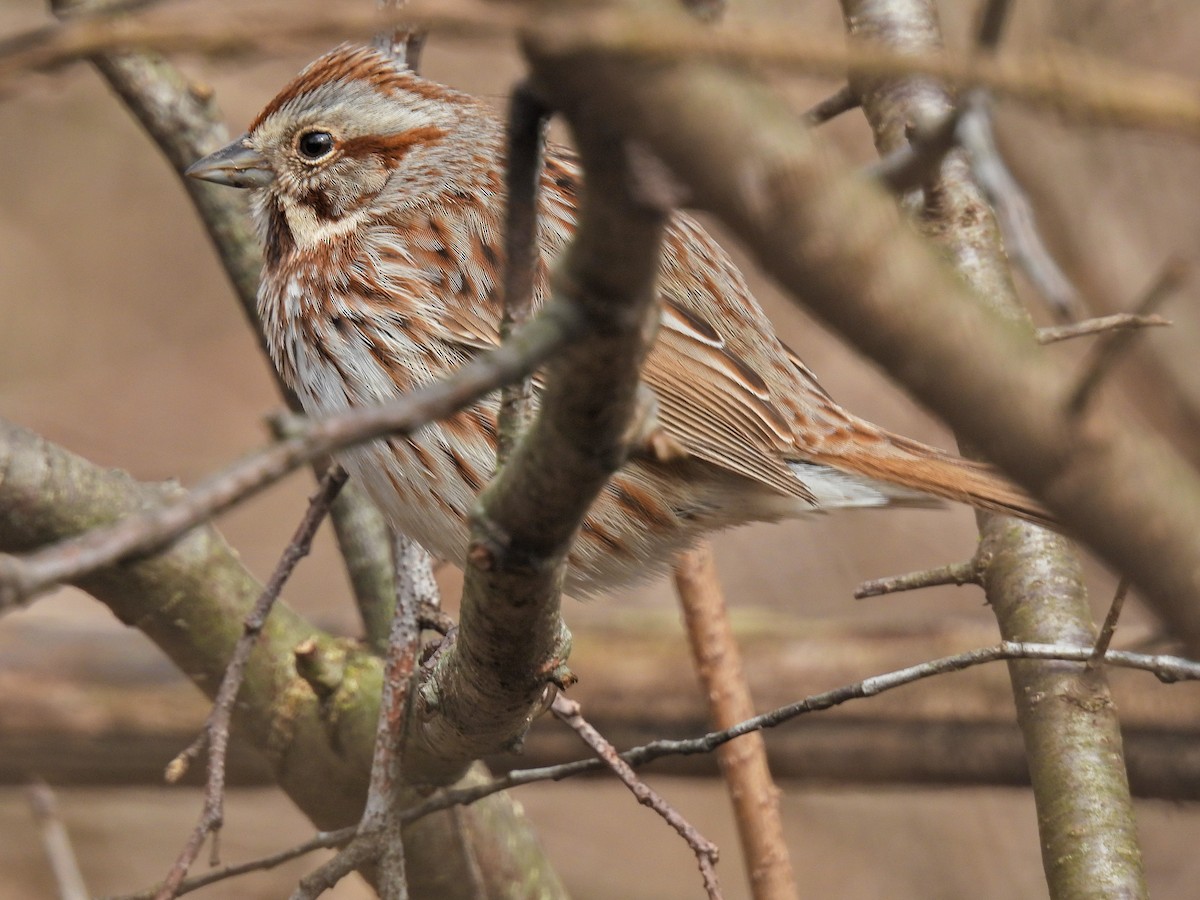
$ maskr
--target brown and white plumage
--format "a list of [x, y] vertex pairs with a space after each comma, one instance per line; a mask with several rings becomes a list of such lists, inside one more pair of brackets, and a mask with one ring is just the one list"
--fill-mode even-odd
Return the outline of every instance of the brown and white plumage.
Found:
[[[267, 256], [258, 304], [275, 364], [312, 414], [379, 402], [437, 379], [498, 338], [503, 203], [503, 125], [478, 101], [407, 72], [373, 49], [343, 45], [312, 63], [264, 109], [243, 139], [192, 167], [196, 176], [253, 189]], [[637, 456], [612, 478], [586, 519], [570, 560], [567, 590], [579, 594], [617, 586], [664, 567], [675, 553], [709, 530], [832, 509], [928, 503], [931, 495], [1032, 518], [1044, 517], [1035, 504], [986, 468], [896, 436], [851, 415], [833, 401], [808, 370], [778, 339], [729, 256], [695, 220], [681, 212], [671, 218], [659, 282], [663, 325], [642, 377], [657, 396], [659, 424], [688, 454], [670, 463]], [[397, 526], [438, 556], [461, 561], [466, 551], [469, 508], [494, 469], [497, 404], [495, 397], [415, 433], [347, 451], [343, 461]], [[570, 152], [552, 144], [547, 150], [540, 202], [538, 304], [546, 288], [546, 268], [574, 232], [578, 170]]]

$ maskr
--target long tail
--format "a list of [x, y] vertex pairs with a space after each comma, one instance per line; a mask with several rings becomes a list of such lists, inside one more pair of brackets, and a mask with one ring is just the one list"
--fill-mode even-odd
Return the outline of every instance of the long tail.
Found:
[[889, 491], [889, 499], [901, 505], [920, 505], [923, 495], [951, 500], [989, 511], [1013, 516], [1053, 528], [1057, 526], [1052, 514], [988, 465], [964, 459], [910, 439], [879, 430], [879, 441], [866, 447], [858, 445], [853, 454], [817, 453], [805, 460], [902, 489], [893, 494]]

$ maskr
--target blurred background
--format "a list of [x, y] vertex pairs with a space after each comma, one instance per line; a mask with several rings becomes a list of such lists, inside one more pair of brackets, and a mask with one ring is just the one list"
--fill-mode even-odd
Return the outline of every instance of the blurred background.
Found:
[[[90, 67], [82, 63], [51, 75], [28, 76], [0, 102], [0, 414], [97, 463], [125, 469], [141, 479], [193, 482], [267, 440], [263, 417], [281, 407], [266, 366], [177, 179]], [[1012, 787], [823, 785], [808, 779], [781, 782], [792, 862], [807, 895], [849, 898], [1044, 897], [1034, 809], [1028, 791]], [[1200, 149], [1182, 140], [1068, 125], [1000, 104], [999, 135], [1009, 161], [1035, 200], [1045, 237], [1096, 313], [1128, 309], [1171, 255], [1194, 261], [1200, 229]], [[810, 636], [830, 629], [880, 635], [995, 628], [976, 588], [945, 588], [865, 602], [851, 600], [859, 581], [966, 559], [976, 544], [972, 514], [960, 509], [937, 512], [863, 512], [728, 533], [716, 542], [724, 586], [739, 618]], [[518, 793], [573, 896], [641, 898], [701, 895], [693, 859], [671, 831], [607, 779], [528, 787]], [[163, 876], [201, 808], [194, 787], [106, 784], [95, 773], [56, 784], [63, 815], [93, 894], [135, 890]], [[95, 652], [74, 662], [82, 674], [115, 672], [144, 684], [181, 678], [153, 648], [88, 597], [66, 589], [0, 621], [0, 694], [27, 700], [0, 705], [0, 736], [12, 741], [37, 728], [48, 686], [21, 677], [24, 663], [86, 639]], [[1066, 43], [1131, 63], [1200, 78], [1200, 7], [1188, 0], [1030, 0], [1017, 4], [1009, 46], [1028, 50]], [[1191, 285], [1164, 310], [1176, 327], [1147, 334], [1105, 391], [1135, 428], [1158, 428], [1194, 458], [1200, 451], [1200, 319]], [[952, 448], [948, 434], [871, 367], [784, 299], [747, 263], [756, 291], [780, 331], [846, 407], [892, 430]], [[1194, 838], [1200, 817], [1194, 805], [1143, 799], [1137, 807], [1152, 892], [1159, 898], [1194, 897], [1200, 873]], [[188, 73], [211, 85], [235, 134], [305, 62], [327, 48], [316, 45], [251, 62], [178, 58]], [[221, 529], [256, 574], [265, 580], [301, 515], [312, 480], [304, 472], [219, 520]], [[221, 844], [226, 862], [270, 853], [311, 836], [312, 826], [270, 786], [232, 789]], [[572, 631], [621, 655], [620, 625], [681, 635], [670, 585], [657, 581], [629, 593], [564, 608]], [[0, 899], [53, 896], [53, 886], [20, 782], [9, 772], [0, 795]], [[509, 43], [445, 39], [432, 35], [423, 62], [425, 74], [501, 104], [522, 66]], [[721, 876], [729, 898], [747, 896], [727, 800], [716, 778], [660, 774], [651, 781], [722, 848]], [[355, 636], [360, 630], [339, 561], [327, 532], [285, 591], [285, 599], [323, 628]], [[732, 4], [731, 19], [771, 16], [843, 39], [836, 3], [746, 0]], [[221, 886], [199, 896], [283, 897], [316, 857]], [[59, 751], [83, 756], [121, 730], [63, 684], [55, 708], [75, 704], [89, 739]], [[862, 116], [852, 112], [826, 127], [853, 160], [875, 158]], [[836, 82], [767, 75], [799, 112], [836, 89]], [[38, 0], [0, 0], [0, 37], [49, 20]], [[1153, 638], [1157, 626], [1136, 603], [1122, 621], [1119, 646]], [[942, 3], [949, 42], [964, 44], [976, 3]], [[200, 725], [206, 708], [197, 692], [193, 704], [161, 711], [185, 734]], [[1089, 562], [1089, 582], [1100, 617], [1114, 589], [1112, 574]], [[1196, 686], [1160, 688], [1166, 706], [1197, 709]], [[784, 694], [795, 699], [841, 682], [784, 684]], [[333, 896], [368, 896], [363, 885], [349, 880]], [[448, 598], [455, 595], [457, 572], [440, 572]], [[1085, 347], [1063, 346], [1051, 351], [1076, 360]], [[187, 739], [161, 747], [161, 767]], [[1033, 314], [1048, 320], [1031, 294]]]

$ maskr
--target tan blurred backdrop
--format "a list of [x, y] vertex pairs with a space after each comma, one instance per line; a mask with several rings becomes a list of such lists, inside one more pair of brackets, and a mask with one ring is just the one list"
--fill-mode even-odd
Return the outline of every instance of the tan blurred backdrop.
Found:
[[[177, 179], [89, 67], [80, 64], [58, 74], [26, 78], [0, 107], [0, 413], [99, 463], [127, 469], [140, 478], [194, 481], [266, 439], [262, 417], [279, 406], [267, 370]], [[829, 790], [791, 785], [783, 805], [794, 864], [807, 896], [855, 898], [1012, 898], [1044, 895], [1032, 802], [1024, 790]], [[1196, 191], [1200, 152], [1180, 140], [1067, 128], [1046, 117], [1007, 111], [1001, 117], [1003, 143], [1036, 200], [1051, 243], [1100, 311], [1129, 304], [1171, 251], [1194, 259], [1200, 225]], [[977, 591], [944, 589], [856, 605], [850, 593], [861, 580], [967, 558], [975, 542], [971, 515], [958, 511], [851, 514], [722, 535], [717, 546], [730, 603], [801, 617], [895, 622], [968, 617], [991, 621]], [[519, 794], [574, 895], [582, 898], [698, 896], [693, 862], [671, 832], [610, 783], [595, 781], [527, 789]], [[131, 890], [161, 877], [200, 808], [192, 789], [67, 788], [59, 799], [94, 894]], [[1013, 43], [1027, 48], [1066, 40], [1134, 62], [1200, 77], [1200, 12], [1190, 0], [1041, 0], [1016, 4]], [[903, 433], [949, 447], [948, 434], [869, 367], [755, 277], [756, 289], [779, 329], [845, 406]], [[1123, 369], [1115, 399], [1129, 411], [1131, 427], [1162, 426], [1183, 447], [1195, 450], [1197, 315], [1191, 289], [1167, 312], [1181, 324]], [[1142, 801], [1138, 806], [1152, 890], [1160, 898], [1195, 897], [1200, 868], [1194, 849], [1200, 818], [1192, 807]], [[297, 476], [219, 522], [250, 568], [265, 579], [302, 511], [309, 481]], [[222, 842], [225, 859], [237, 860], [282, 848], [311, 834], [311, 826], [272, 789], [234, 790]], [[211, 83], [232, 128], [239, 129], [289, 76], [324, 47], [312, 46], [283, 58], [219, 63], [183, 57], [186, 70]], [[426, 74], [500, 102], [521, 66], [511, 45], [442, 40], [434, 35], [425, 53]], [[20, 789], [0, 787], [0, 899], [52, 896], [52, 885]], [[340, 567], [326, 536], [286, 590], [286, 599], [323, 626], [355, 634], [357, 627]], [[660, 779], [657, 783], [723, 850], [721, 870], [729, 898], [747, 896], [727, 804], [717, 781]], [[565, 611], [576, 632], [632, 607], [670, 609], [673, 596], [664, 582]], [[841, 40], [835, 2], [734, 2], [732, 15], [782, 15]], [[13, 618], [46, 617], [103, 629], [122, 628], [99, 604], [65, 590]], [[279, 897], [312, 863], [312, 857], [284, 870], [223, 886], [200, 896]], [[36, 0], [0, 0], [0, 36], [46, 21]], [[852, 113], [828, 128], [855, 159], [874, 156], [862, 118]], [[798, 111], [831, 91], [835, 83], [774, 78]], [[951, 39], [961, 41], [976, 3], [942, 3]], [[1114, 580], [1093, 564], [1088, 575], [1101, 610]], [[1136, 609], [1125, 624], [1130, 633], [1146, 633], [1153, 625]], [[364, 896], [364, 888], [349, 882], [335, 896]], [[797, 698], [818, 686], [795, 685]]]

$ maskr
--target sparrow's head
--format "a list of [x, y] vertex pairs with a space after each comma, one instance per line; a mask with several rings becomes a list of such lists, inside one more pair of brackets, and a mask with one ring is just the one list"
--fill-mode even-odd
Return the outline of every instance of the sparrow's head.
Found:
[[472, 173], [462, 163], [464, 142], [479, 139], [481, 111], [473, 99], [421, 78], [376, 49], [344, 44], [310, 64], [263, 109], [245, 134], [226, 147], [196, 162], [186, 172], [192, 177], [255, 191], [264, 210], [283, 214], [297, 244], [302, 246], [349, 231], [374, 212], [416, 203], [442, 192], [468, 189]]

